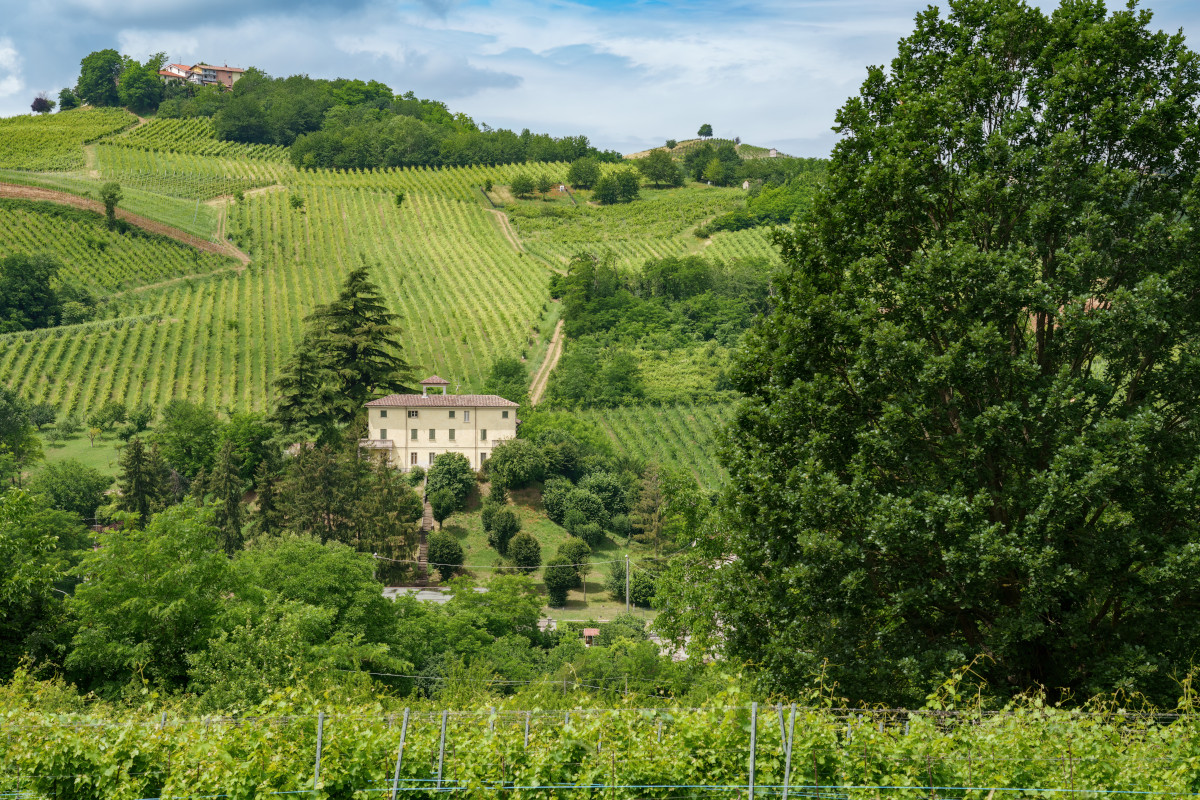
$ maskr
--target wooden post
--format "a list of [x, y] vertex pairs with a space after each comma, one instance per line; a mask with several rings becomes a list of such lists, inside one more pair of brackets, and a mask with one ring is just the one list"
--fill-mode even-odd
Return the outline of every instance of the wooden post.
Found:
[[792, 751], [796, 706], [792, 703], [790, 713], [790, 722], [787, 734], [787, 742], [785, 760], [784, 783], [783, 787], [782, 800], [787, 800], [789, 788]]
[[442, 782], [446, 732], [448, 711], [442, 711], [439, 751], [436, 784], [436, 788], [440, 790]]
[[756, 739], [757, 717], [757, 702], [753, 702], [751, 709], [750, 749], [749, 764], [748, 798], [752, 799], [754, 794], [755, 784]]
[[396, 800], [397, 796], [403, 754], [405, 743], [406, 733], [409, 721], [410, 710], [406, 707], [404, 711], [402, 726], [397, 756], [394, 773], [393, 784], [390, 800]]
[[318, 713], [317, 737], [313, 785], [313, 789], [314, 795], [317, 791], [320, 774], [323, 741], [324, 711]]

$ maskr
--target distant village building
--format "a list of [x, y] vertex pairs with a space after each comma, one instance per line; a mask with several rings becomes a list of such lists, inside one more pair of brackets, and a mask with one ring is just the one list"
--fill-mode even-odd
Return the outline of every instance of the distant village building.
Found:
[[[519, 421], [516, 416], [519, 404], [495, 395], [456, 395], [446, 393], [449, 382], [435, 375], [421, 382], [422, 394], [393, 394], [367, 403], [368, 419], [368, 438], [359, 441], [360, 447], [376, 452], [395, 467], [406, 470], [416, 466], [428, 467], [441, 453], [460, 453], [466, 457], [474, 469], [481, 469], [497, 444], [515, 437]], [[441, 388], [441, 394], [430, 394], [431, 389]]]
[[186, 82], [201, 86], [214, 85], [220, 85], [227, 89], [231, 88], [246, 70], [224, 66], [216, 66], [201, 64], [191, 66], [180, 64], [170, 64], [163, 67], [158, 73], [163, 82]]
[[187, 81], [191, 74], [191, 67], [186, 65], [178, 64], [167, 64], [158, 73], [164, 82], [170, 82], [181, 83]]
[[776, 148], [770, 148], [769, 153], [769, 157], [773, 158], [778, 157], [778, 152]]
[[584, 628], [582, 631], [582, 635], [585, 647], [590, 647], [594, 646], [596, 638], [599, 636], [600, 632], [598, 628]]
[[745, 179], [742, 185], [743, 190], [749, 190], [750, 188], [750, 181]]

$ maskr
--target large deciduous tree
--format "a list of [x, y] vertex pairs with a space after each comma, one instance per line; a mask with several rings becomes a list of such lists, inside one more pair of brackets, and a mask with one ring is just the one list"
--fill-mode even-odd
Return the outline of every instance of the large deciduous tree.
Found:
[[1001, 693], [1039, 685], [1085, 692], [1131, 687], [1173, 698], [1172, 671], [1186, 672], [1200, 648], [1200, 532], [1200, 238], [1196, 231], [1200, 64], [1179, 35], [1150, 32], [1150, 14], [1133, 9], [1106, 14], [1103, 2], [1069, 0], [1050, 16], [1014, 0], [954, 0], [947, 16], [924, 10], [889, 69], [871, 68], [859, 94], [842, 107], [827, 188], [794, 232], [780, 236], [785, 264], [773, 312], [748, 337], [734, 380], [747, 397], [731, 426], [725, 516], [696, 549], [690, 583], [674, 581], [667, 617], [677, 628], [725, 645], [728, 656], [757, 662], [772, 688], [795, 691], [820, 671], [857, 699], [917, 702], [938, 677], [979, 656], [975, 669]]
[[76, 89], [78, 96], [86, 103], [93, 106], [116, 106], [119, 102], [118, 80], [125, 67], [125, 61], [114, 48], [91, 52], [81, 60], [79, 77]]

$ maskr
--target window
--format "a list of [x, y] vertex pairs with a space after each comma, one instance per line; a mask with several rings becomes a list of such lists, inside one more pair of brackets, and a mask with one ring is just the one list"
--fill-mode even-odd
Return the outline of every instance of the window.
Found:
[[507, 410], [503, 410], [502, 413], [502, 418], [504, 419], [508, 419], [509, 417], [509, 411]]
[[455, 441], [456, 429], [450, 428], [448, 432], [448, 437], [450, 441]]
[[387, 435], [387, 429], [380, 429], [380, 434], [379, 438], [382, 440], [386, 440], [388, 438]]
[[428, 461], [430, 465], [434, 464], [435, 459], [436, 455], [434, 452], [430, 452]]
[[417, 440], [418, 436], [418, 429], [411, 429], [411, 440]]
[[470, 411], [468, 410], [464, 410], [463, 421], [466, 422], [470, 422]]
[[385, 409], [381, 409], [379, 413], [380, 414], [380, 418], [387, 418], [387, 410]]
[[408, 417], [411, 418], [417, 418], [418, 416], [418, 411], [414, 409], [410, 409], [408, 412]]
[[436, 441], [436, 430], [430, 427], [429, 432], [429, 437], [428, 437], [430, 441]]
[[480, 457], [480, 461], [481, 467], [485, 461], [486, 462], [488, 455], [486, 452], [481, 452]]
[[410, 465], [417, 465], [418, 461], [418, 453], [414, 452], [410, 454]]
[[486, 441], [487, 439], [487, 430], [485, 429], [481, 429], [480, 432], [481, 437], [480, 441]]
[[454, 410], [450, 410], [449, 413], [449, 418], [451, 419], [455, 419], [456, 417], [456, 411]]

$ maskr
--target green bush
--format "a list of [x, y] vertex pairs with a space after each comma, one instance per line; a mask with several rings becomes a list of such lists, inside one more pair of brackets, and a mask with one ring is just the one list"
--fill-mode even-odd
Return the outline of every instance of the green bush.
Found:
[[514, 536], [508, 544], [508, 556], [515, 566], [531, 571], [541, 566], [541, 546], [537, 539], [527, 532], [521, 532]]
[[517, 515], [511, 508], [501, 508], [493, 516], [488, 538], [489, 544], [502, 555], [506, 554], [511, 539], [521, 531], [521, 523]]
[[[556, 555], [564, 559], [569, 563], [577, 565], [586, 565], [593, 549], [581, 538], [571, 538], [558, 547]], [[575, 570], [579, 578], [574, 585], [576, 587], [580, 586], [587, 566], [576, 566]]]
[[[650, 606], [655, 593], [655, 579], [643, 569], [631, 564], [629, 578], [630, 602], [634, 605], [645, 607]], [[624, 561], [611, 563], [607, 588], [615, 601], [625, 601], [626, 566]]]
[[464, 556], [462, 547], [452, 535], [443, 531], [434, 531], [429, 533], [427, 541], [428, 545], [428, 560], [430, 564], [434, 564], [443, 581], [448, 580], [462, 565]]
[[543, 575], [543, 580], [547, 588], [550, 606], [565, 606], [568, 590], [578, 583], [578, 574], [568, 561], [560, 556], [555, 556], [547, 562]]

